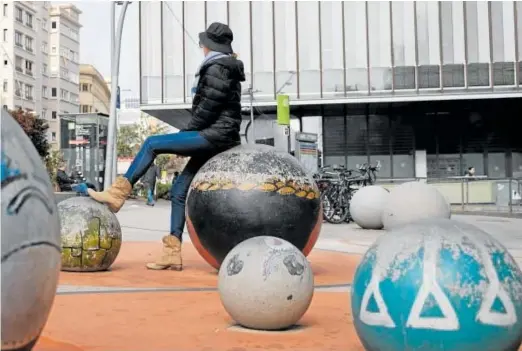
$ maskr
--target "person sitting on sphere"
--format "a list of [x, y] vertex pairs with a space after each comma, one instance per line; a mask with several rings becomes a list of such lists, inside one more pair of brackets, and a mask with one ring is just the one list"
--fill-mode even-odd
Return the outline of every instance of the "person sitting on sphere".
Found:
[[241, 103], [241, 82], [245, 81], [244, 64], [237, 58], [232, 49], [233, 33], [227, 25], [216, 22], [210, 25], [205, 32], [199, 33], [199, 45], [203, 52], [204, 58], [197, 72], [192, 90], [193, 97], [192, 108], [192, 117], [187, 127], [178, 133], [152, 136], [147, 138], [124, 176], [117, 178], [110, 188], [102, 192], [87, 190], [88, 194], [95, 200], [108, 205], [112, 212], [118, 212], [131, 192], [133, 186], [145, 173], [156, 157], [161, 154], [174, 154], [191, 157], [184, 169], [174, 181], [171, 190], [171, 225], [170, 234], [163, 237], [163, 253], [155, 262], [146, 264], [148, 269], [160, 270], [169, 268], [177, 270], [182, 270], [181, 243], [185, 222], [185, 202], [190, 184], [199, 169], [213, 156], [232, 147], [240, 145]]

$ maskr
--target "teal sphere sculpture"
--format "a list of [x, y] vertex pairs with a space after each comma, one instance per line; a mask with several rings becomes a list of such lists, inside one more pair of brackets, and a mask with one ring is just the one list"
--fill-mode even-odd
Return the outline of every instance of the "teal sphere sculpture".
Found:
[[352, 310], [356, 331], [366, 350], [371, 351], [383, 350], [394, 351], [410, 350], [467, 351], [517, 351], [522, 343], [522, 273], [516, 262], [503, 245], [487, 233], [472, 225], [447, 219], [428, 219], [395, 228], [377, 240], [365, 254], [355, 273], [352, 288]]

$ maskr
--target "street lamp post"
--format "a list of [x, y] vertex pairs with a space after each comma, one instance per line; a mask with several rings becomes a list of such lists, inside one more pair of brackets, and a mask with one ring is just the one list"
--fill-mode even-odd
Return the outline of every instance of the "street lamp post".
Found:
[[[107, 154], [105, 166], [104, 183], [104, 191], [108, 188], [114, 178], [115, 174], [113, 174], [114, 161], [117, 156], [115, 150], [117, 126], [117, 112], [116, 108], [117, 98], [117, 92], [119, 73], [119, 69], [121, 46], [122, 31], [126, 12], [128, 5], [132, 2], [126, 1], [111, 2], [111, 89], [110, 110], [107, 141], [106, 150]], [[115, 7], [117, 5], [122, 5], [117, 27], [114, 27]]]

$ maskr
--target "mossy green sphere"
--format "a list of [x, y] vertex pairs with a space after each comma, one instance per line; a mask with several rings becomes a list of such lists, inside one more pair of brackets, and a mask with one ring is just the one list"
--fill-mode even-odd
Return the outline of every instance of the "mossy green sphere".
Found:
[[122, 236], [120, 225], [116, 217], [106, 206], [86, 197], [74, 197], [61, 202], [58, 205], [61, 226], [62, 270], [67, 271], [90, 272], [107, 270], [116, 259], [121, 247]]

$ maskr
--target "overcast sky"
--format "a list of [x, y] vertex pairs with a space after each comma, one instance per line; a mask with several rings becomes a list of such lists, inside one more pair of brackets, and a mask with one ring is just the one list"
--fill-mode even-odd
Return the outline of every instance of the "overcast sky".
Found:
[[[110, 1], [75, 1], [74, 4], [82, 11], [80, 21], [83, 26], [80, 33], [80, 59], [81, 63], [94, 65], [106, 78], [110, 78]], [[125, 19], [122, 41], [121, 53], [119, 82], [122, 92], [122, 97], [130, 96], [135, 97], [139, 97], [139, 52], [138, 37], [139, 33], [138, 26], [138, 3], [134, 2], [129, 5]], [[117, 24], [119, 14], [119, 10], [117, 6], [116, 19]]]

